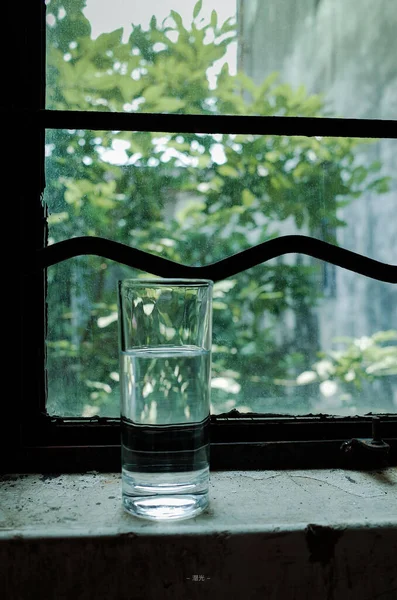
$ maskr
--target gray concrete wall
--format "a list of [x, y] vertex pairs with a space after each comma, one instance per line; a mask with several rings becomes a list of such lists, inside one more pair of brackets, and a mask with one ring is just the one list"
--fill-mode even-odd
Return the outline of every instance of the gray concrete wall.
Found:
[[[239, 66], [259, 83], [273, 71], [279, 71], [281, 81], [296, 87], [303, 83], [309, 93], [323, 93], [329, 110], [337, 117], [397, 119], [397, 0], [300, 0], [239, 0], [238, 17], [240, 31]], [[387, 263], [397, 264], [397, 140], [384, 140], [366, 147], [358, 153], [363, 165], [376, 160], [382, 161], [382, 174], [392, 176], [391, 190], [388, 194], [367, 193], [340, 211], [341, 218], [349, 224], [346, 228], [340, 228], [337, 237], [339, 245]], [[334, 336], [345, 335], [358, 337], [371, 334], [378, 330], [397, 328], [397, 286], [375, 282], [336, 268], [336, 295], [323, 301], [318, 313], [320, 342], [322, 347], [329, 347]]]

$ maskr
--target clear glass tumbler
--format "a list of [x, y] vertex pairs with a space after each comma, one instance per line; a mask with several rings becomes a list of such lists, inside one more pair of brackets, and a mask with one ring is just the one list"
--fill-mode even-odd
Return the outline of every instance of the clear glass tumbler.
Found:
[[155, 520], [183, 519], [195, 516], [207, 507], [209, 500], [209, 436], [212, 323], [212, 281], [180, 279], [129, 279], [119, 281], [118, 290], [121, 408], [122, 478], [123, 507], [134, 516]]

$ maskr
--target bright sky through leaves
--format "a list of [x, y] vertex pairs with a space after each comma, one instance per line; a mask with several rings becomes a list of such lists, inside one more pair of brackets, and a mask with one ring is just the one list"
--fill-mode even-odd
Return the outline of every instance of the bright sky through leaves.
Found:
[[[84, 12], [91, 24], [93, 39], [102, 33], [113, 31], [120, 27], [124, 27], [123, 41], [127, 42], [131, 29], [131, 24], [140, 25], [144, 28], [148, 28], [151, 19], [154, 14], [159, 23], [170, 15], [171, 10], [178, 12], [181, 16], [186, 27], [191, 23], [196, 0], [140, 0], [87, 0]], [[209, 20], [213, 9], [218, 13], [218, 20], [221, 24], [230, 17], [236, 17], [236, 0], [203, 0], [199, 17]], [[229, 71], [232, 75], [236, 72], [237, 54], [237, 42], [229, 45], [225, 56], [214, 68], [214, 72], [208, 74], [210, 80], [218, 73], [225, 62], [229, 63]]]
[[[172, 9], [181, 15], [185, 26], [189, 27], [192, 20], [193, 12], [197, 0], [147, 0], [143, 2], [139, 0], [87, 0], [86, 7], [84, 13], [90, 22], [92, 30], [91, 34], [94, 39], [102, 33], [109, 32], [124, 26], [123, 40], [127, 42], [131, 29], [131, 24], [140, 25], [145, 29], [149, 27], [150, 20], [154, 14], [159, 24], [170, 15]], [[230, 17], [236, 17], [236, 0], [203, 0], [199, 17], [209, 20], [213, 9], [218, 13], [218, 20], [221, 24]], [[237, 44], [234, 42], [229, 44], [227, 51], [222, 59], [216, 62], [213, 68], [208, 70], [207, 74], [211, 87], [215, 87], [216, 77], [225, 62], [229, 63], [229, 72], [232, 74], [236, 72], [237, 53]], [[120, 143], [114, 142], [112, 149], [103, 150], [102, 159], [115, 164], [121, 164], [126, 163], [125, 146], [121, 140]], [[223, 164], [225, 160], [223, 149], [217, 145], [213, 147], [212, 158], [219, 164]]]
[[[151, 18], [154, 14], [159, 22], [169, 16], [171, 10], [178, 12], [184, 21], [184, 25], [188, 26], [191, 21], [196, 0], [87, 0], [87, 5], [84, 13], [91, 23], [92, 27], [92, 35], [95, 39], [100, 33], [112, 31], [120, 27], [125, 27], [124, 35], [128, 37], [131, 27], [131, 23], [147, 28]], [[220, 22], [236, 14], [236, 0], [203, 0], [200, 15], [208, 19], [215, 8]]]

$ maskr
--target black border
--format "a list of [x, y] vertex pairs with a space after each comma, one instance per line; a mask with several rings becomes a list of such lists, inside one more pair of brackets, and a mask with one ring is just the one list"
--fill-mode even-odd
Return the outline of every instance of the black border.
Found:
[[[5, 27], [18, 42], [13, 49], [13, 60], [6, 61], [8, 100], [2, 100], [1, 109], [11, 150], [6, 156], [8, 172], [13, 176], [7, 178], [8, 191], [6, 213], [8, 221], [13, 224], [18, 219], [15, 237], [17, 244], [11, 247], [10, 256], [11, 267], [9, 283], [11, 292], [10, 309], [10, 346], [13, 350], [9, 376], [16, 389], [16, 395], [5, 394], [0, 440], [2, 451], [0, 471], [79, 472], [89, 470], [120, 470], [120, 425], [118, 420], [104, 419], [64, 419], [48, 416], [45, 411], [46, 374], [45, 370], [46, 284], [43, 271], [37, 271], [37, 257], [46, 245], [46, 214], [41, 199], [44, 188], [44, 133], [46, 128], [188, 132], [233, 133], [371, 138], [397, 138], [397, 121], [288, 117], [266, 117], [244, 116], [129, 114], [95, 112], [45, 111], [45, 0], [32, 0], [23, 4], [23, 12], [17, 4], [8, 4]], [[344, 466], [339, 444], [351, 438], [370, 438], [371, 415], [343, 419], [326, 415], [238, 417], [230, 416], [211, 416], [211, 469], [290, 468], [320, 468]], [[397, 464], [397, 415], [384, 415], [382, 419], [382, 436], [390, 445], [389, 464]], [[15, 162], [15, 156], [21, 156], [21, 139], [28, 147], [27, 157]]]

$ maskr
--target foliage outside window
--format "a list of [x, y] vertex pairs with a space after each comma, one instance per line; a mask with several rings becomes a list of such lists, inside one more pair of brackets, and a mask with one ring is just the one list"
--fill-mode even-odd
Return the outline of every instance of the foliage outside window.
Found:
[[[46, 186], [44, 200], [48, 207], [49, 244], [79, 235], [104, 236], [190, 266], [208, 264], [281, 234], [289, 222], [300, 233], [315, 235], [327, 223], [325, 240], [335, 243], [334, 231], [345, 226], [337, 209], [351, 202], [357, 202], [368, 189], [380, 194], [388, 191], [388, 179], [380, 175], [381, 165], [378, 161], [364, 167], [357, 158], [356, 150], [370, 141], [352, 139], [238, 135], [50, 130], [46, 136]], [[293, 89], [273, 74], [258, 86], [244, 73], [231, 74], [226, 63], [214, 82], [207, 75], [237, 36], [234, 20], [219, 23], [215, 10], [209, 20], [202, 20], [198, 1], [188, 30], [175, 10], [163, 24], [152, 19], [148, 30], [135, 25], [127, 42], [122, 41], [122, 30], [100, 35], [95, 41], [90, 36], [90, 25], [83, 13], [84, 1], [48, 2], [49, 23], [47, 45], [47, 109], [204, 114], [319, 116], [327, 113], [323, 97], [308, 95], [303, 87]], [[320, 264], [297, 257], [292, 260], [278, 259], [215, 285], [212, 399], [213, 413], [231, 409], [302, 414], [314, 411], [333, 412], [337, 392], [337, 410], [363, 412], [360, 403], [369, 381], [385, 379], [390, 383], [397, 374], [396, 331], [376, 332], [367, 346], [356, 340], [343, 340], [344, 350], [320, 349], [313, 312], [321, 300]], [[64, 415], [118, 415], [118, 369], [115, 284], [120, 277], [144, 275], [96, 257], [84, 257], [48, 269], [48, 331], [49, 413]], [[306, 323], [300, 339], [280, 333], [280, 321]]]

